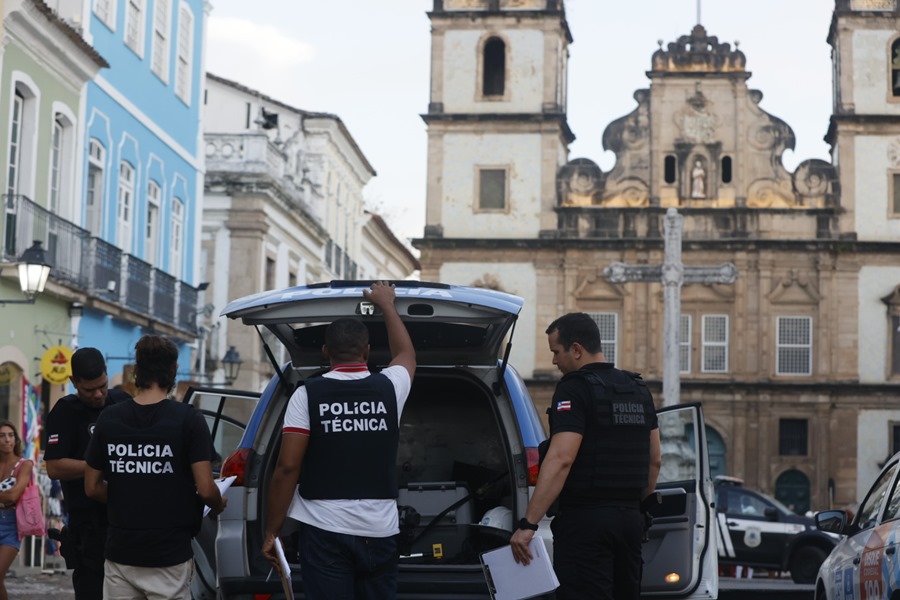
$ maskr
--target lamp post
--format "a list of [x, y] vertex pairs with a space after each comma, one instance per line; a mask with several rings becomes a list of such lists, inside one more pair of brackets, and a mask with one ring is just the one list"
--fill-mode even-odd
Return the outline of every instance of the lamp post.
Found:
[[40, 241], [34, 241], [32, 246], [25, 250], [19, 258], [17, 266], [21, 291], [27, 299], [0, 299], [0, 304], [33, 304], [37, 293], [43, 292], [52, 266]]
[[221, 360], [224, 370], [226, 382], [226, 385], [232, 385], [238, 376], [242, 362], [240, 355], [235, 346], [230, 346], [228, 350]]

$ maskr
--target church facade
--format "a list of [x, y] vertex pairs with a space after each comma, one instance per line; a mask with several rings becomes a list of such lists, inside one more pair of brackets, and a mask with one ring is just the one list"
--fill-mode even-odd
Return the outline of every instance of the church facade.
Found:
[[782, 163], [782, 153], [795, 145], [791, 127], [761, 107], [762, 93], [748, 86], [750, 58], [700, 26], [650, 55], [649, 87], [634, 92], [635, 110], [607, 125], [601, 142], [617, 159], [608, 173], [591, 161], [568, 156], [572, 136], [566, 120], [567, 62], [571, 37], [562, 0], [435, 0], [432, 12], [432, 84], [428, 113], [428, 166], [426, 228], [416, 245], [421, 251], [422, 279], [495, 288], [525, 297], [527, 303], [514, 332], [512, 362], [525, 377], [539, 410], [548, 406], [558, 375], [550, 360], [544, 329], [558, 315], [572, 311], [589, 312], [600, 325], [607, 360], [644, 375], [662, 404], [664, 290], [661, 283], [614, 283], [603, 272], [610, 264], [661, 265], [664, 259], [663, 224], [666, 210], [675, 207], [684, 219], [682, 258], [684, 265], [734, 264], [739, 275], [734, 283], [689, 283], [682, 286], [678, 342], [681, 402], [703, 402], [714, 473], [732, 475], [802, 511], [851, 504], [867, 489], [886, 457], [900, 449], [900, 160], [900, 12], [896, 0], [836, 0], [829, 38], [834, 59], [834, 108], [827, 139], [832, 148], [831, 161], [805, 160], [791, 173]]

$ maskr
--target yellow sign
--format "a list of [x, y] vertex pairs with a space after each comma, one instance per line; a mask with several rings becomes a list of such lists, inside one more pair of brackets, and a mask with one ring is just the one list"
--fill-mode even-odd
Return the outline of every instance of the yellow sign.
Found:
[[69, 381], [69, 378], [72, 372], [71, 367], [71, 360], [73, 352], [70, 348], [63, 346], [55, 346], [48, 349], [41, 358], [41, 373], [44, 379], [52, 384], [63, 384]]

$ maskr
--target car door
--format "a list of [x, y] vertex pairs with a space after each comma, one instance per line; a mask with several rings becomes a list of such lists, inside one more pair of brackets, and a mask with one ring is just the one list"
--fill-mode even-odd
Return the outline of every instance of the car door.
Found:
[[[218, 477], [221, 469], [222, 461], [236, 449], [241, 440], [249, 418], [260, 396], [258, 393], [216, 388], [192, 387], [186, 391], [183, 402], [190, 404], [203, 414], [211, 434], [212, 442], [212, 468], [214, 477]], [[205, 518], [202, 523], [201, 532], [191, 541], [194, 549], [196, 575], [192, 581], [192, 596], [194, 600], [216, 598], [215, 568], [206, 557], [214, 556], [215, 541], [217, 534], [217, 519]]]
[[643, 547], [644, 568], [642, 582], [642, 596], [671, 596], [699, 598], [716, 598], [718, 594], [717, 543], [713, 487], [709, 472], [709, 463], [702, 409], [697, 403], [659, 409], [658, 414], [662, 462], [656, 489], [662, 501], [649, 509], [654, 519]]
[[771, 501], [758, 493], [740, 487], [724, 486], [720, 491], [720, 502], [718, 520], [720, 529], [727, 534], [725, 558], [730, 562], [776, 566], [780, 564], [784, 548], [790, 537], [805, 530], [805, 525], [785, 521], [781, 510]]
[[884, 570], [888, 568], [896, 574], [897, 557], [893, 530], [896, 522], [890, 521], [883, 524], [886, 501], [890, 496], [895, 499], [888, 505], [893, 507], [887, 515], [895, 519], [898, 506], [895, 494], [888, 495], [893, 480], [898, 468], [896, 461], [882, 471], [859, 508], [851, 529], [858, 530], [844, 541], [835, 575], [835, 589], [837, 593], [837, 578], [840, 577], [842, 591], [834, 596], [838, 598], [852, 598], [856, 600], [873, 600], [890, 597], [884, 590]]

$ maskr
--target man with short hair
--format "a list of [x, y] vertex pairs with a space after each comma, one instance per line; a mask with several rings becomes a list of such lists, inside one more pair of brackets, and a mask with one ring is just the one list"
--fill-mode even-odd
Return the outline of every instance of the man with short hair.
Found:
[[[394, 305], [395, 287], [384, 282], [376, 282], [362, 294], [382, 311], [392, 359], [388, 367], [377, 373], [368, 372], [369, 339], [367, 325], [355, 318], [341, 318], [328, 325], [322, 350], [331, 365], [330, 371], [319, 377], [310, 377], [291, 397], [284, 419], [280, 452], [269, 490], [267, 517], [262, 554], [277, 567], [274, 544], [290, 507], [292, 518], [300, 522], [299, 551], [305, 597], [311, 600], [355, 599], [360, 600], [390, 600], [396, 597], [399, 522], [397, 505], [398, 487], [396, 469], [400, 416], [409, 393], [416, 363], [414, 346]], [[343, 406], [355, 407], [346, 413]]]
[[661, 463], [659, 430], [654, 404], [646, 385], [638, 374], [617, 369], [603, 357], [598, 324], [586, 313], [570, 313], [555, 320], [546, 330], [553, 361], [563, 375], [556, 388], [548, 411], [551, 437], [548, 449], [540, 467], [537, 485], [525, 513], [511, 539], [512, 552], [517, 562], [528, 564], [532, 557], [528, 545], [538, 528], [538, 524], [555, 500], [559, 499], [558, 510], [551, 525], [554, 543], [554, 569], [560, 582], [557, 600], [638, 600], [640, 593], [642, 564], [641, 547], [645, 521], [640, 508], [642, 501], [654, 492]]
[[76, 392], [59, 399], [48, 415], [46, 427], [47, 444], [44, 456], [49, 476], [61, 482], [66, 510], [68, 514], [68, 524], [62, 535], [60, 550], [66, 560], [67, 567], [73, 569], [72, 579], [76, 600], [101, 600], [104, 575], [104, 553], [107, 521], [105, 505], [86, 496], [84, 488], [85, 453], [99, 415], [108, 406], [130, 398], [124, 391], [109, 390], [106, 364], [103, 356], [97, 348], [86, 347], [76, 350], [71, 359], [72, 374], [70, 378]]

